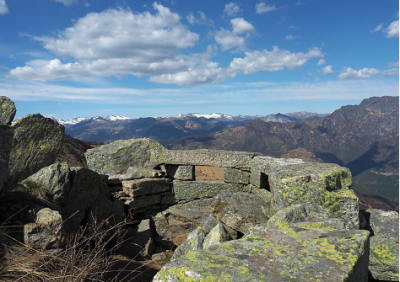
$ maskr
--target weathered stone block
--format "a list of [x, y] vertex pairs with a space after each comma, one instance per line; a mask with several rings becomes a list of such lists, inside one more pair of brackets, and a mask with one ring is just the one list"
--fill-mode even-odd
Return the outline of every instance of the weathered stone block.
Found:
[[145, 197], [131, 199], [126, 201], [125, 204], [133, 208], [137, 208], [136, 209], [154, 206], [160, 204], [161, 202], [161, 195], [151, 195], [149, 196], [143, 196]]
[[206, 198], [210, 198], [215, 196], [222, 192], [240, 192], [244, 190], [244, 186], [240, 184], [225, 183], [215, 182], [193, 181], [185, 181], [173, 180], [173, 188], [175, 195], [175, 200], [190, 201], [196, 199]]
[[368, 282], [368, 264], [369, 232], [358, 230], [343, 230], [329, 231], [317, 229], [307, 230], [296, 228], [288, 228], [284, 230], [271, 229], [267, 227], [257, 226], [250, 233], [241, 239], [212, 246], [206, 249], [188, 253], [177, 261], [172, 261], [164, 266], [154, 278], [153, 282], [180, 281], [302, 281], [336, 282], [340, 281], [347, 282]]
[[161, 201], [161, 205], [172, 205], [177, 203], [177, 202], [174, 196], [172, 195], [165, 195], [167, 196], [162, 196]]
[[124, 174], [128, 168], [134, 166], [152, 168], [153, 166], [150, 162], [151, 149], [155, 149], [159, 151], [166, 150], [162, 145], [150, 139], [144, 138], [140, 139], [119, 140], [100, 147], [88, 150], [85, 154], [87, 162], [89, 168], [101, 174], [113, 175], [118, 174]]
[[235, 193], [229, 192], [217, 194], [217, 200], [213, 208], [213, 212], [215, 217], [229, 227], [246, 235], [251, 227], [256, 224], [266, 223], [268, 221], [267, 212], [267, 208], [264, 202], [260, 198], [253, 194], [244, 192], [237, 192]]
[[201, 150], [170, 150], [160, 151], [154, 150], [151, 154], [151, 162], [160, 165], [165, 164], [188, 165], [198, 165], [222, 167], [233, 167], [245, 169], [250, 169], [250, 162], [255, 156], [259, 156], [263, 154], [258, 153], [246, 152], [228, 151], [216, 150], [207, 150], [203, 149]]
[[132, 197], [139, 197], [145, 195], [150, 195], [159, 193], [171, 190], [171, 179], [161, 178], [157, 179], [151, 178], [143, 178], [139, 179], [127, 181], [123, 181], [122, 184], [124, 193]]
[[14, 102], [9, 99], [10, 98], [4, 96], [0, 96], [0, 125], [11, 125], [16, 113], [16, 110]]
[[203, 244], [203, 249], [205, 249], [211, 247], [211, 246], [220, 244], [227, 241], [227, 233], [222, 223], [218, 223], [206, 236], [204, 239]]
[[231, 183], [243, 184], [245, 185], [249, 184], [249, 177], [250, 175], [248, 171], [243, 171], [238, 169], [230, 168], [225, 168], [224, 171], [224, 182]]
[[180, 165], [177, 170], [174, 176], [174, 179], [187, 181], [190, 180], [194, 180], [194, 166], [186, 165]]

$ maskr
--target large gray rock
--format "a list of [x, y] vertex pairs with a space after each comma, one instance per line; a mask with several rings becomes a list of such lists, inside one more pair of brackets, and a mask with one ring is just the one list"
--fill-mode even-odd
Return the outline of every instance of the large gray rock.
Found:
[[308, 203], [293, 205], [285, 209], [279, 211], [268, 220], [267, 225], [273, 228], [278, 229], [288, 227], [298, 227], [307, 229], [311, 229], [315, 228], [331, 230], [340, 229], [345, 229], [345, 220], [341, 218], [338, 218], [328, 209], [317, 204], [312, 202]]
[[242, 192], [230, 193], [226, 192], [218, 194], [217, 199], [213, 207], [213, 212], [215, 217], [229, 227], [244, 234], [248, 233], [251, 227], [257, 224], [266, 223], [268, 220], [267, 212], [268, 208], [265, 202], [255, 195], [250, 193]]
[[259, 179], [261, 187], [272, 192], [271, 209], [274, 213], [295, 204], [300, 204], [308, 202], [314, 202], [327, 208], [334, 213], [336, 217], [340, 217], [346, 220], [345, 227], [348, 229], [355, 229], [359, 228], [359, 221], [358, 210], [359, 212], [358, 199], [353, 190], [349, 189], [352, 183], [352, 177], [349, 169], [335, 164], [327, 163], [306, 163], [296, 159], [278, 159], [270, 157], [256, 157], [252, 160], [251, 175], [250, 183], [257, 187]]
[[230, 241], [201, 250], [189, 252], [178, 260], [174, 260], [164, 266], [154, 278], [153, 282], [182, 281], [268, 281], [272, 282], [282, 281], [357, 282], [368, 282], [368, 264], [369, 232], [358, 230], [340, 230], [330, 231], [318, 229], [307, 230], [296, 228], [289, 228], [282, 230], [268, 228], [260, 226], [254, 228], [251, 233], [236, 241]]
[[9, 99], [10, 98], [4, 96], [0, 96], [0, 125], [11, 125], [16, 113], [16, 110], [14, 102]]
[[88, 223], [92, 222], [94, 218], [99, 222], [113, 216], [116, 218], [108, 221], [112, 224], [122, 220], [123, 209], [123, 205], [111, 195], [106, 185], [102, 182], [99, 174], [86, 168], [79, 168], [75, 167], [71, 168], [65, 163], [60, 164], [56, 163], [39, 171], [22, 182], [23, 183], [31, 182], [36, 183], [39, 188], [46, 197], [46, 203], [60, 212], [63, 223], [63, 230], [68, 233], [75, 231], [83, 223]]
[[263, 155], [260, 153], [244, 152], [234, 151], [212, 150], [202, 149], [200, 150], [173, 150], [153, 151], [151, 155], [151, 160], [154, 164], [163, 165], [161, 164], [189, 165], [196, 165], [220, 167], [234, 167], [248, 170], [250, 167], [250, 161], [256, 156]]
[[153, 167], [150, 161], [151, 150], [156, 149], [161, 151], [166, 150], [162, 145], [150, 139], [144, 138], [140, 139], [119, 140], [103, 146], [85, 151], [85, 155], [88, 166], [91, 170], [98, 172], [100, 174], [113, 175], [126, 173], [129, 167], [135, 166], [136, 167], [145, 167], [149, 168]]
[[369, 222], [373, 232], [373, 236], [371, 237], [370, 250], [370, 258], [369, 269], [374, 279], [386, 281], [399, 281], [399, 216], [397, 212], [393, 211], [387, 211], [370, 209], [365, 212], [369, 215]]
[[42, 168], [53, 164], [59, 152], [64, 135], [65, 130], [64, 126], [49, 118], [44, 117], [39, 114], [32, 114], [34, 115], [29, 115], [19, 120], [13, 125], [14, 131], [12, 148], [9, 160], [10, 180], [12, 182], [17, 182], [24, 179], [38, 171]]
[[175, 245], [179, 245], [186, 240], [188, 234], [198, 227], [201, 227], [212, 213], [212, 209], [216, 199], [211, 198], [209, 199], [195, 200], [191, 202], [183, 204], [177, 204], [160, 213], [153, 217], [157, 233], [166, 241], [172, 241]]

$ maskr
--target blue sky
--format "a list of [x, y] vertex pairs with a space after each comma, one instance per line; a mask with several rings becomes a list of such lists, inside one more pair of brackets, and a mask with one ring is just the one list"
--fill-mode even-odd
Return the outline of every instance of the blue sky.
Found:
[[16, 104], [18, 117], [37, 112], [65, 119], [74, 117], [122, 115], [134, 118], [191, 113], [221, 113], [235, 115], [261, 115], [302, 111], [325, 113], [349, 104], [359, 104], [361, 100], [373, 96], [399, 96], [399, 2], [394, 0], [376, 1], [310, 0], [240, 1], [178, 0], [152, 1], [60, 0], [0, 0], [0, 95], [10, 97]]

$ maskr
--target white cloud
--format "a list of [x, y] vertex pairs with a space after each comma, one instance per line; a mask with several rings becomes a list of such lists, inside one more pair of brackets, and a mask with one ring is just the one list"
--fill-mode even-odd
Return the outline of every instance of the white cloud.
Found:
[[399, 75], [399, 70], [400, 69], [396, 68], [385, 70], [378, 70], [374, 68], [365, 68], [358, 70], [358, 71], [351, 68], [349, 68], [345, 67], [339, 75], [338, 78], [341, 79], [363, 79], [379, 75], [387, 76], [394, 75]]
[[374, 29], [369, 32], [373, 33], [371, 32], [376, 32], [382, 30], [384, 24], [382, 23], [380, 24]]
[[244, 58], [236, 58], [230, 63], [230, 68], [238, 72], [240, 71], [247, 74], [255, 73], [265, 71], [280, 71], [285, 67], [289, 69], [296, 69], [304, 67], [307, 61], [312, 58], [319, 58], [324, 56], [319, 48], [314, 48], [310, 49], [308, 53], [292, 53], [289, 51], [280, 49], [276, 46], [274, 46], [272, 51], [265, 50], [261, 51], [246, 52]]
[[332, 71], [332, 66], [330, 65], [326, 66], [322, 69], [323, 74], [326, 75], [330, 75], [334, 73], [333, 69]]
[[6, 0], [0, 0], [0, 15], [3, 15], [8, 13], [9, 11], [8, 7], [5, 1]]
[[243, 37], [239, 36], [232, 32], [228, 30], [221, 28], [221, 30], [217, 31], [215, 36], [214, 38], [217, 43], [221, 45], [222, 50], [225, 51], [236, 47], [240, 47], [245, 45], [245, 40]]
[[225, 4], [224, 11], [225, 14], [230, 17], [234, 17], [237, 16], [238, 13], [241, 12], [241, 9], [239, 5], [235, 3], [232, 2], [228, 4]]
[[199, 38], [197, 34], [190, 32], [180, 21], [180, 17], [164, 6], [154, 3], [153, 8], [157, 11], [155, 15], [148, 12], [135, 14], [128, 10], [118, 10], [112, 9], [99, 13], [91, 13], [80, 19], [72, 26], [61, 32], [57, 38], [49, 37], [36, 37], [35, 39], [43, 42], [45, 48], [57, 55], [64, 57], [70, 56], [75, 58], [75, 62], [63, 64], [58, 58], [38, 67], [29, 66], [19, 67], [10, 71], [10, 75], [18, 78], [27, 80], [31, 79], [44, 81], [49, 80], [59, 80], [70, 79], [74, 77], [103, 76], [123, 76], [129, 74], [137, 76], [148, 75], [157, 75], [162, 73], [187, 69], [187, 62], [182, 57], [177, 55], [180, 50], [193, 46]]
[[383, 30], [386, 34], [386, 37], [397, 38], [399, 37], [399, 20], [395, 21], [393, 21], [387, 28]]
[[391, 64], [390, 62], [388, 66], [391, 67], [399, 67], [399, 62], [391, 62]]
[[71, 6], [78, 3], [78, 1], [76, 0], [53, 0], [56, 2], [64, 4], [66, 6]]
[[317, 64], [317, 66], [319, 66], [324, 64], [327, 62], [323, 59], [320, 59]]
[[285, 38], [287, 40], [293, 40], [300, 37], [300, 36], [287, 35]]
[[213, 25], [214, 23], [211, 19], [207, 18], [207, 17], [203, 12], [199, 11], [198, 13], [198, 17], [196, 17], [193, 13], [189, 13], [186, 17], [187, 20], [190, 24], [195, 25], [193, 24], [198, 24]]
[[256, 13], [260, 14], [263, 13], [269, 12], [272, 11], [277, 10], [276, 6], [274, 5], [267, 5], [263, 2], [259, 2], [261, 3], [257, 3], [255, 9], [256, 9]]
[[246, 33], [254, 31], [254, 27], [253, 25], [242, 18], [235, 18], [230, 20], [231, 23], [233, 31], [233, 33], [237, 34]]

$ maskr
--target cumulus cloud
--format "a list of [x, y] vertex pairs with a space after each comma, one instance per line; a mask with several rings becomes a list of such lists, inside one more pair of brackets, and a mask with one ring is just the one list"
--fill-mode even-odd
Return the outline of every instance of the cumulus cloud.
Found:
[[387, 28], [383, 30], [386, 34], [386, 37], [394, 38], [398, 38], [399, 36], [399, 20], [395, 20], [397, 21], [393, 21]]
[[242, 18], [233, 18], [235, 19], [231, 19], [232, 31], [236, 34], [246, 33], [254, 31], [254, 27], [253, 25]]
[[225, 51], [235, 47], [240, 47], [245, 45], [245, 40], [243, 37], [239, 36], [233, 32], [225, 29], [221, 28], [221, 30], [217, 31], [215, 37], [214, 37], [216, 42], [221, 45], [221, 49]]
[[232, 2], [228, 4], [225, 4], [224, 10], [224, 14], [225, 14], [230, 17], [234, 17], [237, 16], [238, 13], [241, 12], [241, 9], [239, 5], [233, 2]]
[[78, 3], [78, 1], [76, 0], [55, 0], [53, 1], [58, 2], [64, 4], [66, 6], [71, 6]]
[[265, 13], [272, 11], [277, 10], [276, 6], [274, 5], [267, 5], [263, 2], [259, 2], [261, 3], [257, 3], [255, 9], [256, 9], [256, 13], [260, 14]]
[[0, 15], [3, 15], [8, 13], [9, 11], [8, 7], [5, 1], [6, 0], [0, 0]]
[[400, 69], [396, 68], [385, 70], [378, 70], [374, 68], [365, 68], [358, 70], [358, 71], [351, 68], [345, 67], [339, 75], [338, 78], [341, 79], [363, 79], [375, 76], [380, 75], [384, 76], [399, 75], [399, 70]]
[[333, 69], [332, 71], [332, 66], [330, 65], [326, 66], [322, 69], [323, 74], [326, 75], [330, 75], [334, 73]]
[[291, 69], [296, 69], [304, 67], [304, 66], [309, 59], [323, 57], [322, 51], [318, 48], [314, 48], [310, 49], [308, 53], [292, 53], [287, 50], [282, 50], [275, 46], [274, 46], [272, 51], [265, 50], [261, 51], [246, 52], [244, 58], [236, 58], [232, 61], [230, 65], [230, 69], [247, 74], [255, 73], [265, 71], [279, 71], [284, 69], [284, 67]]
[[211, 19], [207, 18], [207, 16], [202, 12], [200, 11], [199, 10], [197, 18], [193, 13], [189, 13], [186, 17], [187, 21], [191, 24], [193, 25], [198, 24], [213, 25], [214, 23]]
[[319, 66], [324, 64], [327, 62], [323, 59], [320, 59], [317, 64], [317, 66]]
[[189, 31], [180, 21], [179, 15], [154, 2], [153, 7], [156, 11], [154, 15], [148, 12], [136, 14], [128, 10], [118, 10], [112, 9], [99, 13], [91, 13], [80, 19], [71, 27], [67, 28], [56, 37], [35, 37], [35, 39], [43, 42], [45, 48], [58, 56], [75, 58], [75, 62], [63, 64], [59, 59], [53, 60], [38, 68], [30, 66], [20, 67], [10, 71], [10, 75], [21, 79], [46, 80], [62, 80], [80, 76], [84, 77], [98, 75], [113, 76], [123, 76], [129, 74], [138, 76], [147, 75], [156, 75], [162, 73], [181, 70], [187, 68], [187, 62], [177, 54], [183, 49], [193, 46], [198, 40], [199, 36]]

